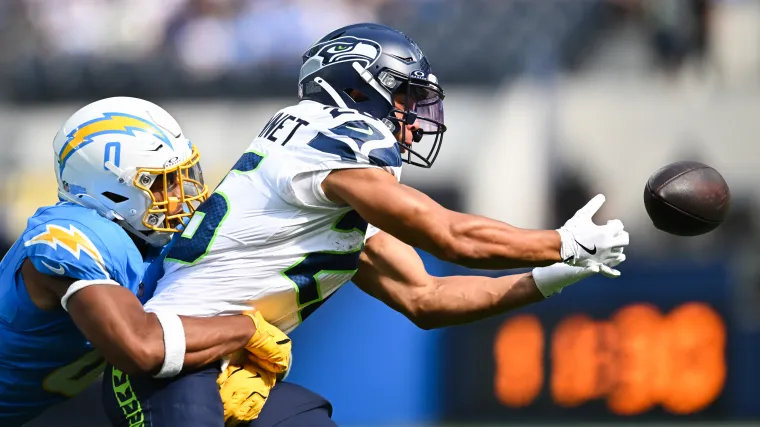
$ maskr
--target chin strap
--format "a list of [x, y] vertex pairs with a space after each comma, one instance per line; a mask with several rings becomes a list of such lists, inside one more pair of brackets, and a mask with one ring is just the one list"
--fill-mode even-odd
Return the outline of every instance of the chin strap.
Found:
[[313, 81], [324, 89], [333, 99], [338, 107], [343, 108], [348, 108], [346, 104], [335, 89], [328, 83], [320, 77], [316, 77]]
[[58, 193], [60, 199], [72, 203], [91, 209], [95, 210], [102, 216], [110, 220], [124, 220], [124, 218], [114, 211], [105, 206], [102, 202], [87, 194], [82, 194], [72, 195], [59, 190]]
[[138, 230], [126, 221], [118, 221], [119, 225], [132, 235], [135, 236], [149, 245], [155, 247], [161, 247], [167, 244], [171, 241], [172, 236], [170, 233], [160, 232], [149, 230], [144, 231]]

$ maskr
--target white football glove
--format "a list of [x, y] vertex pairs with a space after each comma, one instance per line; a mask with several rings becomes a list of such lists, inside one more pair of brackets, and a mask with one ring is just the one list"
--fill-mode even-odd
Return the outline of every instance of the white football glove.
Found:
[[585, 267], [572, 266], [564, 263], [558, 263], [545, 267], [534, 268], [532, 272], [533, 278], [539, 290], [546, 299], [555, 294], [560, 293], [563, 288], [595, 274], [600, 273], [608, 277], [614, 278], [620, 276], [620, 272], [613, 268], [625, 261], [626, 256], [621, 253], [617, 257], [608, 261], [607, 265], [601, 264], [591, 261], [589, 266]]
[[561, 237], [561, 256], [564, 263], [573, 266], [594, 268], [608, 276], [615, 277], [621, 275], [618, 271], [611, 268], [611, 263], [614, 263], [623, 252], [624, 247], [629, 244], [629, 235], [624, 229], [622, 222], [618, 220], [612, 220], [603, 225], [596, 225], [592, 220], [593, 215], [599, 210], [605, 201], [605, 197], [600, 194], [593, 198], [558, 230]]

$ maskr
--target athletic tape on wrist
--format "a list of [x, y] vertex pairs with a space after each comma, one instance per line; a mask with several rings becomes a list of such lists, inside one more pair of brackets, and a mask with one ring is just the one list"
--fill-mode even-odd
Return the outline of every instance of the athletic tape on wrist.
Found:
[[533, 278], [538, 289], [545, 298], [548, 298], [553, 295], [561, 292], [564, 286], [561, 280], [557, 280], [557, 276], [545, 268], [534, 268], [532, 272]]

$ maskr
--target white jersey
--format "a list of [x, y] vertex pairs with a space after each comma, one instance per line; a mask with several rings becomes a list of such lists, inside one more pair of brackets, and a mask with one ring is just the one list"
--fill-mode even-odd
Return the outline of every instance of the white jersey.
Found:
[[328, 200], [322, 190], [321, 183], [332, 170], [351, 168], [383, 168], [398, 179], [401, 171], [401, 156], [394, 136], [382, 122], [353, 110], [340, 109], [309, 101], [303, 101], [297, 105], [283, 109], [274, 116], [206, 202], [200, 206], [180, 238], [176, 239], [164, 264], [165, 274], [158, 284], [154, 295], [145, 306], [147, 311], [166, 311], [188, 316], [209, 316], [240, 313], [255, 308], [261, 311], [265, 318], [287, 333], [293, 329], [328, 297], [352, 278], [357, 269], [360, 252], [373, 229], [350, 207], [337, 205]]

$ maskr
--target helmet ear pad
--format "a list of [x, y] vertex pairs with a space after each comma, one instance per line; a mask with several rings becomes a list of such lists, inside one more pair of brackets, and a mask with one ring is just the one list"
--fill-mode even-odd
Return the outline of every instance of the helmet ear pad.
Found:
[[356, 104], [361, 103], [369, 100], [368, 96], [362, 92], [356, 89], [351, 88], [347, 88], [343, 90]]

